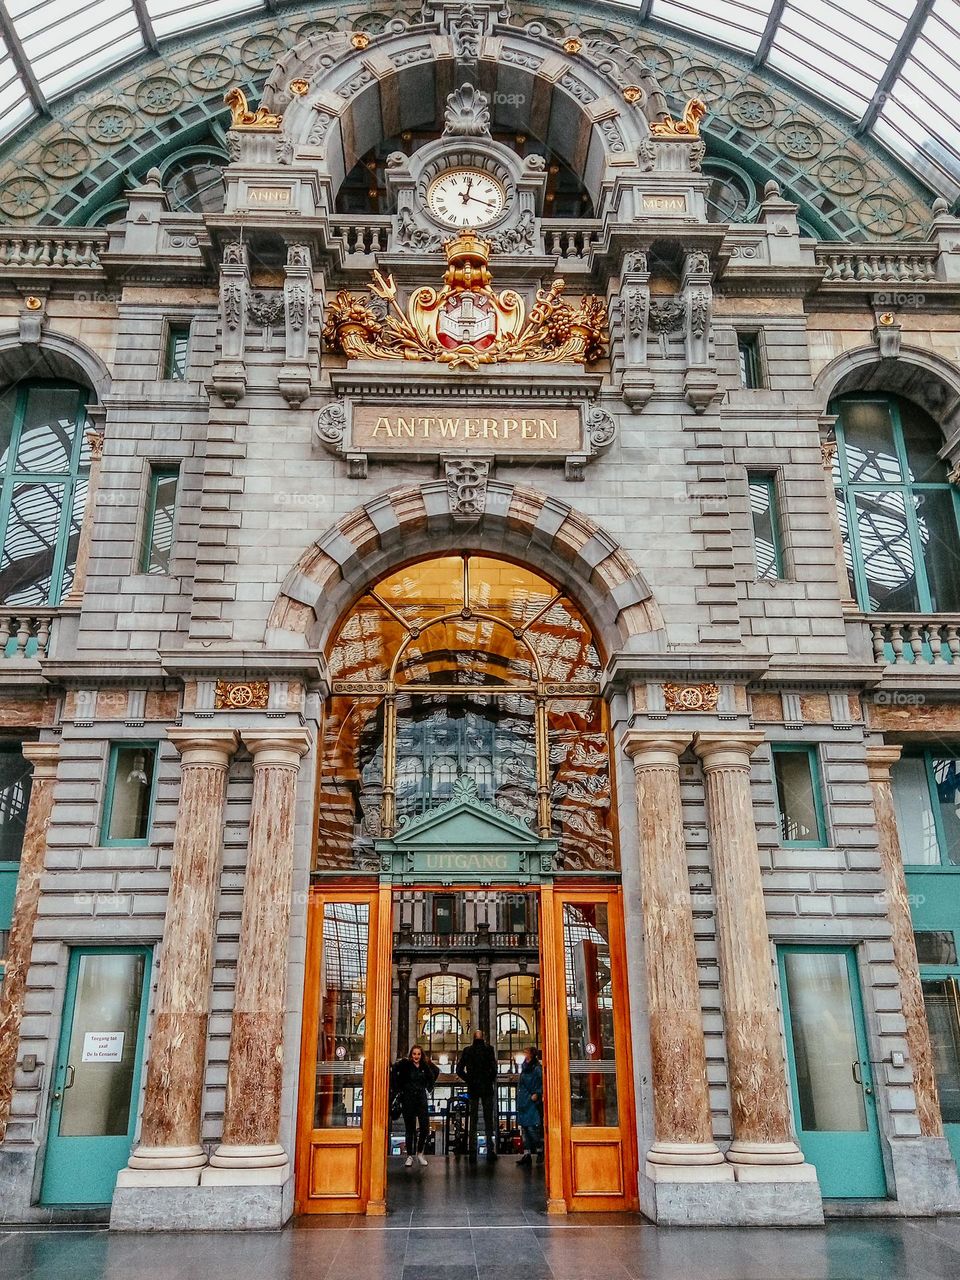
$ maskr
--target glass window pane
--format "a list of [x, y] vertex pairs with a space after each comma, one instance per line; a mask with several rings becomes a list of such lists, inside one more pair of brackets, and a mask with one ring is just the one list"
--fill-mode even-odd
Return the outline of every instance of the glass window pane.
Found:
[[617, 852], [610, 819], [612, 800], [609, 756], [600, 698], [579, 700], [557, 699], [548, 703], [548, 737], [550, 745], [550, 764], [552, 831], [558, 842], [558, 864], [562, 870], [598, 871], [615, 870], [618, 864]]
[[142, 954], [81, 955], [80, 959], [73, 1021], [70, 1036], [68, 1062], [73, 1072], [67, 1072], [59, 1128], [59, 1136], [82, 1137], [118, 1136], [127, 1134], [130, 1128], [131, 1096], [136, 1056], [145, 959]]
[[960, 546], [952, 492], [948, 489], [924, 489], [915, 493], [915, 505], [932, 612], [956, 612], [960, 607]]
[[42, 386], [30, 386], [26, 392], [23, 422], [18, 441], [15, 469], [20, 472], [36, 473], [69, 472], [78, 428], [77, 421], [80, 404], [80, 393], [76, 387], [54, 387]]
[[142, 573], [169, 574], [174, 535], [174, 525], [179, 476], [178, 471], [158, 470], [151, 473], [148, 500], [148, 509], [144, 532], [144, 540], [139, 568]]
[[952, 756], [938, 756], [932, 758], [932, 765], [943, 844], [943, 861], [955, 865], [960, 865], [960, 778], [957, 773], [960, 768], [960, 758]]
[[563, 928], [567, 1026], [570, 1077], [571, 1123], [576, 1126], [615, 1126], [618, 1121], [618, 1110], [612, 974], [607, 907], [605, 903], [581, 904], [564, 903], [563, 908]]
[[868, 483], [900, 482], [903, 478], [894, 440], [893, 422], [889, 403], [883, 401], [843, 401], [841, 408], [841, 419], [846, 458], [847, 482]]
[[114, 769], [112, 793], [108, 798], [109, 825], [105, 835], [108, 840], [147, 840], [156, 755], [156, 747], [134, 744], [136, 745], [114, 747]]
[[940, 852], [925, 760], [919, 755], [897, 760], [891, 768], [891, 779], [898, 832], [903, 862], [908, 865], [937, 865], [941, 862]]
[[9, 742], [0, 744], [0, 862], [20, 860], [32, 782], [32, 767], [22, 754], [20, 743]]
[[960, 1124], [960, 993], [955, 977], [938, 980], [925, 980], [922, 984], [927, 1020], [929, 1028], [943, 1123]]
[[[462, 1049], [466, 1047], [472, 1035], [472, 1020], [470, 1003], [471, 985], [469, 979], [448, 974], [436, 974], [420, 980], [417, 984], [417, 1000], [416, 1041], [444, 1071], [456, 1062]], [[407, 1047], [400, 1045], [397, 1051], [402, 1054], [407, 1052]]]
[[857, 492], [855, 496], [855, 514], [867, 594], [866, 607], [872, 611], [895, 611], [918, 612], [920, 607], [913, 548], [904, 503], [909, 490], [898, 488], [885, 491], [875, 490]]
[[320, 1004], [314, 1125], [317, 1129], [359, 1127], [362, 1121], [369, 927], [369, 909], [366, 903], [328, 902], [324, 904], [320, 985]]
[[776, 580], [782, 577], [776, 522], [775, 488], [772, 479], [765, 477], [751, 479], [749, 483], [749, 495], [753, 527], [756, 579], [761, 580]]
[[822, 841], [823, 835], [818, 813], [816, 791], [817, 782], [812, 754], [805, 751], [775, 750], [773, 756], [782, 839], [785, 843]]
[[914, 933], [919, 965], [957, 965], [957, 952], [955, 936], [952, 932], [944, 930], [921, 930]]
[[936, 456], [944, 444], [943, 435], [935, 422], [910, 401], [903, 399], [897, 401], [907, 458], [909, 477], [915, 483], [947, 484], [947, 466]]
[[66, 488], [65, 484], [20, 482], [14, 485], [0, 560], [0, 599], [7, 604], [44, 606], [51, 601], [52, 579]]
[[186, 377], [190, 328], [189, 325], [169, 325], [167, 332], [167, 342], [165, 354], [163, 377], [168, 380], [183, 381]]
[[855, 1078], [854, 1070], [859, 1060], [846, 955], [838, 953], [786, 952], [784, 959], [801, 1126], [804, 1131], [864, 1131], [868, 1128], [862, 1087]]

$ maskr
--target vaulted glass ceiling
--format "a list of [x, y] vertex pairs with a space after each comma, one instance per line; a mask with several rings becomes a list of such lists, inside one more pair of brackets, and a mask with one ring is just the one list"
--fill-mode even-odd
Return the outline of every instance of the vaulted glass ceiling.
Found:
[[[850, 119], [853, 133], [875, 137], [935, 190], [954, 198], [960, 190], [960, 0], [725, 0], [619, 0], [616, 7], [633, 9], [641, 21], [717, 42], [747, 56], [756, 70], [768, 68], [824, 100]], [[31, 118], [48, 113], [58, 98], [138, 55], [157, 50], [162, 41], [248, 12], [258, 15], [278, 10], [278, 0], [0, 0], [0, 143]]]

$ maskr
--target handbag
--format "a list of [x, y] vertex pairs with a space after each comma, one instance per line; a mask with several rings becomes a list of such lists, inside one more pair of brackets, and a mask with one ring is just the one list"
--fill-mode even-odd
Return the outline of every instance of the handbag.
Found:
[[390, 1118], [394, 1121], [400, 1119], [403, 1113], [402, 1100], [401, 1093], [397, 1093], [392, 1096], [390, 1104]]

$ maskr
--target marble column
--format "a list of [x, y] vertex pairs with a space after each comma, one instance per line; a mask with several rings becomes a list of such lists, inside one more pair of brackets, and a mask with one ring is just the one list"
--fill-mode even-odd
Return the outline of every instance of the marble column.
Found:
[[[734, 1138], [726, 1157], [736, 1167], [738, 1180], [812, 1180], [815, 1176], [792, 1136], [792, 1122], [765, 908], [750, 784], [750, 756], [763, 740], [762, 733], [747, 732], [724, 734], [700, 733], [694, 737], [694, 749], [703, 763], [709, 833], [714, 862], [714, 889]], [[767, 1175], [760, 1171], [775, 1166]]]
[[636, 777], [639, 835], [641, 889], [651, 1046], [654, 1112], [654, 1142], [646, 1158], [651, 1165], [723, 1166], [723, 1157], [713, 1139], [692, 908], [681, 805], [679, 757], [689, 744], [691, 736], [629, 732], [623, 740], [624, 752], [632, 759]]
[[908, 1047], [914, 1078], [914, 1087], [922, 1137], [943, 1137], [943, 1127], [933, 1057], [923, 999], [918, 960], [897, 828], [890, 771], [902, 752], [900, 745], [885, 745], [866, 748], [868, 772], [874, 799], [882, 874], [884, 878], [894, 960], [899, 976]]
[[223, 1137], [202, 1177], [203, 1184], [282, 1183], [291, 1175], [288, 1156], [279, 1140], [283, 1063], [283, 1026], [286, 1009], [287, 964], [295, 840], [296, 786], [302, 756], [310, 749], [310, 736], [304, 728], [242, 732], [243, 740], [253, 757], [254, 777], [227, 1079]]
[[46, 847], [46, 833], [51, 814], [60, 743], [28, 743], [22, 745], [23, 756], [33, 765], [30, 799], [22, 847], [3, 982], [0, 988], [0, 1143], [4, 1139], [10, 1112], [20, 1037], [20, 1026], [26, 998], [26, 990]]
[[[96, 509], [98, 498], [104, 439], [104, 430], [100, 428], [87, 431], [86, 438], [90, 451], [90, 461], [86, 500], [81, 526], [73, 579], [70, 589], [61, 602], [61, 609], [76, 609], [81, 606], [86, 582]], [[87, 409], [92, 418], [95, 412], [101, 418], [106, 415], [100, 406], [92, 406]]]
[[118, 1178], [117, 1186], [197, 1185], [207, 1156], [201, 1143], [201, 1114], [217, 893], [221, 864], [224, 813], [228, 767], [239, 738], [234, 730], [170, 729], [167, 734], [181, 754], [181, 783], [147, 1072], [140, 1141]]

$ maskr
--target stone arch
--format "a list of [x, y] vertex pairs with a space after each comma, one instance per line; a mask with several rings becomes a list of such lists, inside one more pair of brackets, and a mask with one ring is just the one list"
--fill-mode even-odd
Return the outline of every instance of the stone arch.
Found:
[[284, 581], [267, 623], [266, 644], [271, 648], [324, 647], [340, 617], [369, 584], [404, 561], [454, 551], [504, 555], [543, 569], [571, 595], [585, 611], [603, 651], [663, 649], [663, 621], [649, 587], [630, 557], [606, 531], [566, 502], [528, 487], [495, 480], [488, 484], [484, 513], [468, 522], [453, 517], [445, 480], [387, 490], [344, 516], [305, 551]]
[[916, 403], [939, 424], [947, 442], [951, 442], [960, 430], [960, 368], [929, 350], [904, 344], [896, 358], [882, 357], [875, 346], [862, 347], [844, 353], [827, 364], [815, 380], [815, 386], [825, 410], [833, 397], [850, 391], [868, 391], [899, 395]]
[[79, 341], [66, 335], [47, 329], [42, 332], [38, 343], [25, 343], [17, 330], [0, 334], [0, 387], [29, 378], [38, 379], [60, 379], [86, 385], [93, 391], [98, 402], [102, 402], [111, 387], [111, 378], [108, 368], [99, 356]]
[[[398, 19], [373, 36], [343, 32], [310, 37], [281, 57], [265, 85], [262, 105], [283, 115], [284, 140], [294, 147], [294, 155], [323, 162], [335, 195], [345, 177], [366, 152], [383, 140], [424, 123], [424, 118], [442, 119], [445, 99], [465, 78], [457, 63], [463, 52], [453, 22], [449, 31], [430, 21], [407, 24]], [[580, 175], [599, 213], [604, 187], [615, 173], [640, 163], [641, 151], [649, 136], [649, 121], [668, 115], [667, 101], [648, 69], [622, 52], [568, 51], [538, 23], [524, 29], [497, 25], [477, 40], [477, 86], [489, 96], [494, 124], [532, 134], [550, 146]]]

